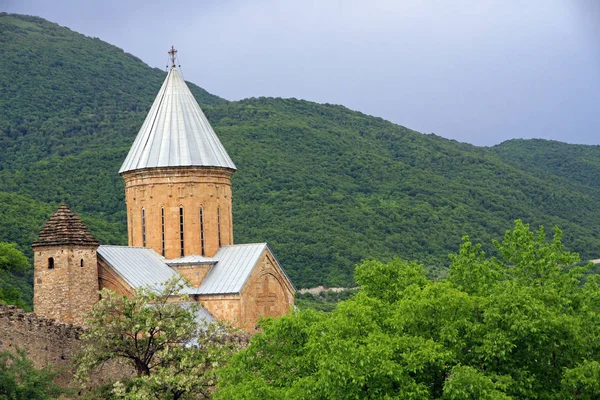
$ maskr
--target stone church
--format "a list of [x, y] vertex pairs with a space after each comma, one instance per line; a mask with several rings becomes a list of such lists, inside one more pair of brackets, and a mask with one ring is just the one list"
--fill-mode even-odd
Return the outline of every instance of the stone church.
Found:
[[293, 306], [295, 288], [266, 243], [234, 244], [233, 236], [231, 176], [237, 169], [175, 66], [175, 49], [170, 50], [172, 66], [119, 172], [124, 179], [127, 211], [128, 246], [99, 245], [79, 217], [62, 204], [46, 223], [33, 245], [34, 257], [34, 312], [39, 315], [82, 326], [86, 315], [99, 299], [98, 289], [108, 288], [125, 295], [131, 295], [135, 289], [148, 286], [155, 287], [174, 276], [181, 276], [190, 284], [183, 292], [201, 305], [200, 317], [206, 320], [225, 320], [248, 332], [254, 331], [260, 317], [285, 315]]

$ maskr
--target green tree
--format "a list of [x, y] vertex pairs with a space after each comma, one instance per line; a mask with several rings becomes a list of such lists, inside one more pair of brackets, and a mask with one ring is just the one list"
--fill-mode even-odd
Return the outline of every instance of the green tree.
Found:
[[29, 272], [30, 268], [29, 262], [25, 256], [16, 248], [16, 244], [12, 243], [8, 243], [0, 242], [0, 270], [19, 273], [24, 273]]
[[49, 366], [41, 369], [36, 369], [31, 361], [26, 356], [26, 352], [21, 349], [17, 349], [16, 353], [5, 351], [0, 352], [0, 399], [13, 400], [25, 400], [36, 399], [40, 400], [57, 398], [62, 394], [66, 393], [65, 389], [52, 383], [57, 374]]
[[[22, 308], [26, 308], [26, 303], [23, 298], [24, 292], [27, 292], [27, 285], [23, 281], [25, 276], [31, 274], [31, 267], [27, 258], [17, 249], [16, 244], [0, 242], [0, 303], [11, 304], [18, 306]], [[25, 284], [25, 288], [21, 287]]]
[[263, 322], [264, 332], [255, 336], [247, 349], [234, 356], [231, 365], [223, 369], [216, 397], [224, 399], [277, 398], [304, 399], [356, 399], [360, 398], [453, 399], [586, 399], [599, 398], [600, 326], [600, 278], [592, 277], [584, 281], [585, 267], [578, 267], [579, 257], [562, 249], [560, 230], [555, 229], [553, 239], [548, 241], [542, 227], [533, 233], [527, 225], [518, 220], [501, 242], [494, 242], [499, 258], [489, 257], [465, 237], [458, 253], [451, 256], [452, 263], [448, 277], [440, 281], [428, 280], [422, 266], [397, 259], [388, 263], [367, 260], [356, 268], [355, 277], [360, 286], [359, 292], [352, 298], [339, 304], [332, 313], [324, 313], [308, 310]]
[[[88, 330], [82, 335], [83, 353], [78, 362], [77, 378], [85, 382], [93, 370], [109, 360], [124, 360], [135, 372], [135, 376], [127, 377], [114, 384], [113, 395], [119, 398], [152, 399], [167, 399], [208, 398], [215, 383], [215, 368], [221, 367], [231, 354], [241, 348], [246, 343], [246, 335], [238, 333], [229, 333], [228, 328], [220, 324], [205, 324], [197, 319], [198, 305], [179, 294], [184, 285], [180, 279], [172, 279], [159, 288], [144, 288], [136, 291], [132, 297], [123, 296], [106, 289], [101, 292], [101, 301], [95, 306], [87, 322]], [[175, 296], [179, 301], [172, 301]]]

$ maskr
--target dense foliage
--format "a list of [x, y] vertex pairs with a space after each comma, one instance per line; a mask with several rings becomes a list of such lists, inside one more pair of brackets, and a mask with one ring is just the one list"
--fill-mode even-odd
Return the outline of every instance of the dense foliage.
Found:
[[16, 248], [16, 244], [0, 242], [0, 303], [15, 305], [25, 309], [29, 310], [32, 298], [31, 282], [28, 281], [31, 275], [31, 267], [28, 260], [21, 251]]
[[83, 352], [78, 362], [77, 377], [85, 383], [94, 371], [110, 360], [123, 360], [138, 376], [130, 377], [123, 371], [124, 377], [115, 383], [111, 394], [104, 393], [104, 397], [112, 395], [116, 398], [139, 399], [186, 399], [209, 398], [216, 380], [215, 369], [223, 365], [230, 355], [241, 348], [246, 342], [246, 335], [229, 332], [217, 323], [209, 324], [197, 318], [198, 303], [181, 301], [187, 299], [180, 297], [179, 302], [172, 302], [173, 296], [177, 297], [183, 286], [180, 281], [172, 279], [159, 288], [138, 289], [132, 297], [122, 296], [105, 289], [101, 293], [101, 299], [96, 305], [86, 322], [88, 328], [82, 336]]
[[351, 298], [357, 291], [357, 289], [346, 289], [338, 292], [330, 290], [323, 291], [318, 294], [313, 294], [309, 292], [304, 293], [296, 292], [294, 306], [299, 310], [314, 309], [312, 310], [324, 311], [328, 312], [334, 310], [338, 302]]
[[263, 321], [264, 333], [256, 335], [248, 348], [235, 356], [230, 366], [224, 370], [217, 397], [225, 399], [379, 399], [383, 398], [422, 399], [594, 399], [600, 396], [600, 279], [596, 274], [583, 283], [584, 267], [577, 267], [579, 255], [562, 250], [561, 230], [555, 229], [553, 239], [548, 241], [542, 228], [536, 232], [530, 231], [529, 226], [517, 221], [513, 230], [507, 232], [502, 242], [495, 244], [499, 258], [490, 257], [465, 237], [458, 253], [453, 255], [449, 276], [440, 282], [428, 279], [422, 266], [397, 259], [388, 263], [368, 260], [356, 268], [356, 279], [361, 287], [359, 293], [349, 300], [340, 303], [332, 313], [302, 311], [277, 319]]
[[576, 182], [590, 188], [600, 188], [600, 176], [598, 169], [600, 162], [600, 146], [575, 146], [555, 141], [535, 139], [531, 140], [513, 139], [488, 149], [489, 151], [516, 165], [528, 170], [537, 176], [546, 179], [557, 176]]
[[4, 351], [0, 352], [0, 399], [5, 400], [29, 400], [34, 399], [38, 400], [55, 399], [66, 393], [66, 391], [53, 383], [53, 380], [58, 374], [49, 367], [38, 369], [33, 365], [32, 361], [27, 358], [25, 350], [16, 349], [15, 353], [8, 351]]
[[[566, 153], [582, 150], [590, 167], [581, 174], [568, 168], [536, 171], [504, 153], [423, 134], [335, 105], [324, 105], [293, 99], [254, 98], [236, 102], [225, 101], [191, 84], [191, 88], [239, 170], [233, 176], [235, 241], [239, 243], [268, 241], [296, 287], [328, 286], [354, 286], [353, 267], [364, 259], [390, 260], [397, 255], [407, 260], [420, 259], [433, 277], [439, 275], [448, 265], [447, 254], [458, 246], [460, 237], [469, 232], [475, 240], [486, 243], [510, 227], [510, 221], [520, 218], [538, 224], [562, 226], [570, 234], [563, 239], [566, 245], [588, 259], [600, 255], [600, 210], [595, 206], [600, 198], [600, 187], [586, 178], [596, 168], [600, 153], [598, 147], [563, 145]], [[94, 235], [104, 244], [126, 244], [126, 228], [123, 183], [117, 172], [166, 74], [151, 68], [133, 56], [95, 38], [89, 38], [39, 18], [0, 14], [0, 240], [16, 242], [22, 252], [31, 257], [30, 245], [45, 220], [63, 199], [82, 216]], [[542, 147], [536, 160], [544, 159]]]

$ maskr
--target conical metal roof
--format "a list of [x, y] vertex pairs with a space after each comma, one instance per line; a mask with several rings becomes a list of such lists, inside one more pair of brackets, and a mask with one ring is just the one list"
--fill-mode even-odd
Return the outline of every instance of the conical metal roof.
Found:
[[159, 167], [201, 166], [223, 167], [236, 170], [235, 165], [227, 153], [201, 109], [174, 65], [170, 70], [134, 142], [121, 168], [119, 173], [141, 169]]
[[39, 234], [39, 239], [33, 242], [33, 247], [46, 246], [74, 245], [87, 246], [99, 246], [98, 242], [90, 233], [88, 229], [80, 218], [67, 207], [63, 202], [56, 211], [45, 224]]

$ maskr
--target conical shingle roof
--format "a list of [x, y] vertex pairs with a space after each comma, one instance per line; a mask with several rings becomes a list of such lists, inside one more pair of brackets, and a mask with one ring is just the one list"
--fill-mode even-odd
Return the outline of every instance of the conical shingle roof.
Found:
[[222, 167], [236, 170], [235, 165], [227, 153], [201, 109], [174, 65], [170, 70], [139, 132], [121, 168], [119, 173], [140, 169], [160, 167], [201, 166]]
[[82, 220], [63, 203], [59, 207], [55, 214], [52, 215], [40, 232], [38, 240], [33, 242], [33, 247], [42, 246], [73, 245], [98, 246], [99, 242], [92, 236]]

